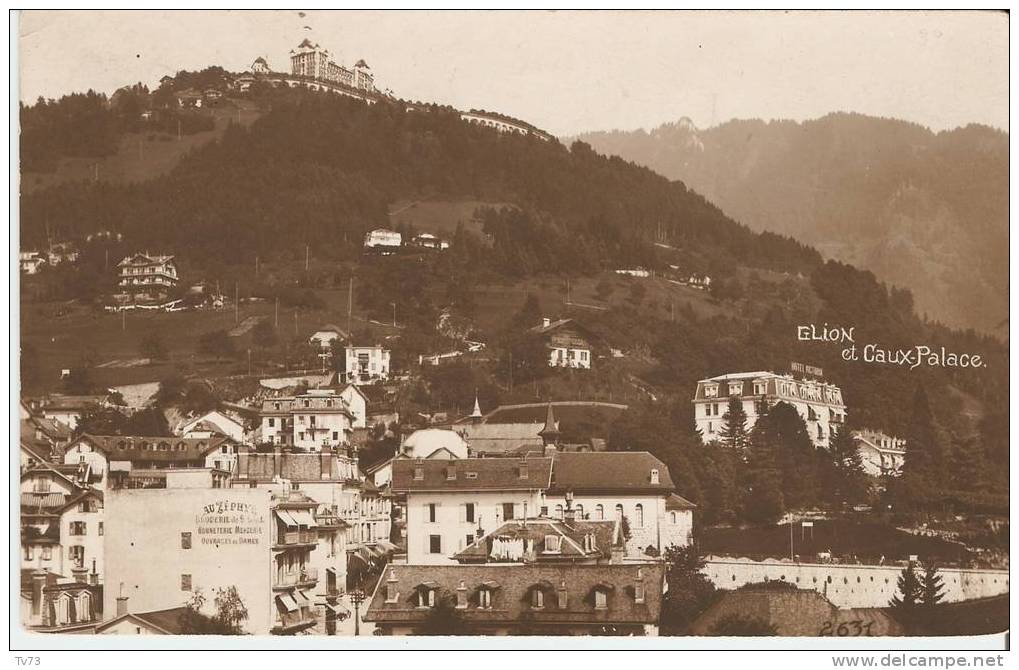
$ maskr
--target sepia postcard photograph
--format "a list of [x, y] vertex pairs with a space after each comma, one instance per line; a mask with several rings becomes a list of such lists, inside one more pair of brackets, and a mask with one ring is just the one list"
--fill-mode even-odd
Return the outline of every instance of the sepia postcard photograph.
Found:
[[[1000, 667], [1009, 639], [1009, 11], [289, 10], [11, 11], [11, 405], [11, 649], [327, 649], [360, 648], [869, 650], [874, 666], [939, 665], [872, 650], [971, 649], [961, 666]], [[866, 658], [828, 654], [816, 667], [865, 664]]]

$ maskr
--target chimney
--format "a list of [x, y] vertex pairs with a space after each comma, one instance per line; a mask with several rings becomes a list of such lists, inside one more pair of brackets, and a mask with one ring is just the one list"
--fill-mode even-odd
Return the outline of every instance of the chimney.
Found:
[[327, 447], [322, 447], [320, 454], [320, 475], [322, 480], [331, 480], [333, 476], [333, 455], [331, 450]]
[[542, 327], [548, 328], [546, 327], [550, 326], [551, 322], [550, 318], [546, 317], [542, 317]]
[[398, 594], [397, 587], [398, 581], [395, 574], [395, 569], [391, 568], [385, 586], [385, 601], [388, 603], [395, 603], [398, 598]]
[[564, 514], [563, 520], [568, 524], [573, 524], [576, 520], [576, 510], [570, 502], [571, 501], [567, 500], [567, 505]]
[[120, 585], [119, 595], [116, 599], [116, 616], [119, 617], [126, 615], [128, 612], [128, 597], [123, 595], [123, 581]]
[[279, 445], [274, 445], [274, 448], [272, 456], [273, 460], [273, 477], [277, 478], [281, 477], [282, 455]]
[[72, 576], [76, 582], [81, 583], [87, 583], [88, 569], [82, 565], [81, 566], [75, 565], [71, 570]]
[[622, 564], [624, 559], [625, 551], [625, 547], [621, 545], [615, 545], [611, 547], [610, 560], [610, 564]]
[[557, 590], [557, 602], [559, 610], [566, 610], [568, 603], [568, 595], [565, 583], [565, 580], [561, 580], [560, 584]]
[[660, 484], [660, 474], [658, 468], [650, 469], [650, 483], [654, 485]]
[[467, 609], [467, 588], [464, 580], [460, 580], [457, 589], [456, 588], [457, 609]]
[[528, 471], [528, 466], [527, 462], [525, 458], [521, 458], [518, 464], [518, 475], [519, 479], [528, 479], [529, 474]]

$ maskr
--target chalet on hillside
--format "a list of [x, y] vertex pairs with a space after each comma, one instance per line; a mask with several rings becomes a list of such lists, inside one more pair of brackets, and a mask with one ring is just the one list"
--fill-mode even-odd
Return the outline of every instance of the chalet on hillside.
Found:
[[588, 330], [572, 319], [567, 318], [554, 321], [546, 317], [541, 324], [530, 328], [530, 332], [542, 337], [549, 351], [549, 367], [590, 369], [592, 364], [592, 342], [595, 338]]

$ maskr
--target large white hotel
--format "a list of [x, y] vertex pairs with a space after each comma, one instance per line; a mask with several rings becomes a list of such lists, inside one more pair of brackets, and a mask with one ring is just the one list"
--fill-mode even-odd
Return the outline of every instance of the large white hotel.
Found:
[[705, 444], [719, 439], [730, 397], [736, 396], [742, 399], [743, 408], [747, 416], [747, 430], [752, 429], [759, 415], [758, 406], [763, 400], [770, 406], [782, 401], [794, 406], [806, 424], [808, 432], [816, 446], [827, 448], [833, 430], [837, 430], [845, 423], [846, 409], [839, 387], [819, 379], [797, 378], [790, 374], [779, 374], [767, 371], [758, 371], [720, 375], [699, 381], [693, 401], [696, 425]]

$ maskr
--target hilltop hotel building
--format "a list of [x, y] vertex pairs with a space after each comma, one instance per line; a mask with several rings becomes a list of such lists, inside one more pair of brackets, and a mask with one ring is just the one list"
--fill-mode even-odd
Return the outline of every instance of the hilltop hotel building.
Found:
[[740, 397], [747, 417], [747, 430], [754, 426], [758, 417], [758, 402], [767, 402], [769, 406], [781, 402], [793, 405], [803, 419], [815, 446], [828, 448], [832, 430], [837, 430], [845, 423], [846, 409], [839, 387], [818, 379], [796, 378], [792, 375], [782, 375], [772, 372], [760, 371], [728, 374], [699, 381], [693, 401], [696, 425], [705, 443], [720, 439], [729, 400], [733, 396]]
[[296, 49], [290, 52], [292, 74], [320, 80], [336, 82], [352, 88], [375, 92], [373, 76], [364, 60], [359, 60], [351, 69], [335, 63], [331, 59], [329, 51], [305, 38]]

